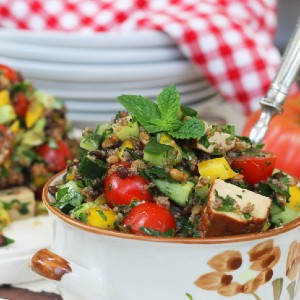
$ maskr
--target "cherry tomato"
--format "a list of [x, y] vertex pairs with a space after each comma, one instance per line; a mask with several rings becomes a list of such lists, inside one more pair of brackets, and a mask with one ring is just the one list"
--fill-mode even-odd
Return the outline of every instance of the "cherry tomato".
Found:
[[63, 141], [57, 141], [54, 143], [58, 146], [57, 147], [53, 147], [48, 143], [41, 146], [36, 149], [36, 153], [47, 163], [47, 169], [51, 172], [58, 172], [63, 170], [66, 168], [68, 160], [72, 159], [70, 151], [68, 145]]
[[0, 73], [3, 73], [5, 77], [7, 77], [10, 81], [15, 82], [19, 81], [18, 80], [18, 75], [16, 71], [9, 67], [5, 65], [0, 64]]
[[141, 229], [144, 228], [154, 230], [159, 232], [164, 233], [171, 229], [176, 230], [176, 222], [173, 216], [170, 211], [166, 208], [162, 207], [155, 203], [144, 203], [134, 207], [128, 214], [122, 222], [121, 226], [128, 228], [129, 227], [132, 233], [142, 235], [148, 235]]
[[4, 136], [5, 135], [7, 130], [6, 126], [5, 126], [1, 124], [0, 125], [0, 136]]
[[240, 156], [234, 159], [231, 165], [231, 167], [239, 172], [244, 175], [244, 180], [251, 185], [253, 185], [260, 181], [266, 180], [273, 172], [275, 167], [276, 159], [276, 155], [273, 153], [261, 150], [260, 150], [253, 153], [249, 152], [249, 153], [245, 152]]
[[[276, 168], [289, 174], [297, 178], [300, 178], [300, 161], [299, 157], [300, 145], [300, 102], [300, 91], [294, 95], [288, 95], [284, 103], [283, 109], [283, 113], [275, 116], [272, 119], [268, 127], [267, 133], [262, 141], [265, 150], [275, 153], [277, 157], [276, 164]], [[248, 136], [252, 128], [257, 121], [261, 113], [261, 109], [250, 115], [246, 121], [242, 135]]]
[[146, 187], [148, 183], [146, 179], [139, 175], [131, 176], [121, 179], [117, 173], [112, 173], [105, 179], [104, 186], [104, 193], [107, 204], [111, 207], [114, 207], [120, 205], [129, 205], [133, 200], [150, 202], [154, 199]]
[[29, 104], [29, 102], [23, 93], [18, 93], [14, 98], [14, 109], [17, 115], [20, 116], [25, 117]]

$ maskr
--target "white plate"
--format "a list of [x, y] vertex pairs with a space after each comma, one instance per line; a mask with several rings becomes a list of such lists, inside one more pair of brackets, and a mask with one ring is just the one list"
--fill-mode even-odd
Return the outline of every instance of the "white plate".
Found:
[[126, 32], [112, 32], [96, 33], [92, 32], [88, 33], [72, 33], [49, 31], [32, 31], [12, 29], [0, 29], [0, 40], [20, 42], [42, 45], [52, 45], [70, 47], [95, 48], [116, 48], [120, 47], [129, 48], [136, 48], [166, 46], [174, 45], [175, 43], [173, 39], [163, 32], [152, 30], [145, 30]]
[[[113, 102], [117, 101], [116, 98], [120, 95], [125, 94], [140, 95], [151, 98], [155, 98], [161, 92], [164, 87], [158, 87], [143, 89], [125, 89], [127, 88], [118, 89], [116, 85], [117, 88], [108, 90], [103, 89], [91, 90], [74, 90], [66, 88], [56, 89], [44, 88], [43, 90], [50, 94], [55, 96], [64, 100], [69, 99], [75, 101], [82, 101], [82, 105], [87, 102], [84, 100], [93, 100], [96, 102], [108, 101]], [[204, 89], [209, 87], [209, 84], [205, 81], [202, 80], [180, 85], [176, 85], [177, 89], [180, 94], [192, 91]]]
[[0, 284], [15, 284], [33, 281], [34, 280], [40, 279], [40, 277], [30, 269], [29, 265], [31, 258], [36, 252], [42, 248], [49, 247], [51, 239], [51, 230], [50, 221], [48, 216], [39, 216], [37, 217], [12, 222], [9, 226], [4, 228], [4, 235], [15, 240], [15, 242], [5, 247], [0, 247]]
[[[115, 114], [115, 112], [105, 112], [107, 111], [101, 112], [70, 112], [70, 110], [67, 114], [73, 125], [74, 126], [79, 129], [84, 129], [85, 127], [89, 127], [95, 129], [99, 123], [107, 123], [111, 121]], [[195, 109], [199, 111], [204, 111], [208, 109], [213, 106], [217, 105], [223, 101], [219, 96], [215, 94], [208, 98], [204, 100], [200, 101], [196, 101], [191, 104], [186, 104], [186, 105]]]
[[143, 48], [139, 49], [135, 48], [109, 49], [91, 49], [59, 47], [40, 45], [34, 45], [18, 42], [11, 42], [0, 40], [0, 55], [10, 58], [25, 59], [25, 60], [29, 59], [33, 61], [56, 62], [72, 63], [76, 64], [85, 63], [94, 64], [98, 63], [105, 64], [131, 63], [148, 62], [169, 61], [183, 58], [183, 56], [177, 47], [173, 46], [167, 47]]
[[185, 76], [172, 76], [171, 80], [169, 77], [163, 78], [147, 80], [126, 81], [120, 82], [82, 82], [66, 81], [62, 80], [58, 81], [52, 80], [38, 79], [34, 77], [27, 77], [27, 79], [33, 83], [37, 88], [46, 90], [57, 89], [57, 90], [64, 89], [79, 91], [82, 90], [89, 90], [93, 91], [98, 90], [102, 91], [105, 90], [120, 90], [122, 91], [126, 89], [139, 89], [137, 90], [148, 88], [163, 88], [171, 83], [173, 83], [177, 85], [182, 84], [188, 84], [194, 81], [202, 81], [203, 79], [201, 75], [197, 73], [192, 73]]
[[55, 80], [91, 82], [115, 82], [124, 81], [145, 80], [163, 78], [168, 77], [171, 82], [173, 77], [182, 77], [200, 74], [192, 64], [186, 60], [182, 60], [166, 62], [142, 64], [105, 65], [82, 65], [51, 63], [43, 63], [26, 60], [11, 59], [1, 56], [0, 57], [1, 63], [6, 64], [18, 70], [23, 73], [24, 77], [28, 78], [32, 77], [37, 78]]
[[[110, 121], [119, 110], [125, 110], [117, 101], [113, 102], [103, 102], [96, 104], [93, 102], [86, 101], [83, 106], [81, 103], [77, 106], [69, 102], [70, 100], [66, 100], [67, 112], [68, 118], [72, 121], [82, 121], [105, 122]], [[202, 106], [206, 103], [210, 104], [211, 99], [215, 99], [218, 95], [213, 89], [209, 88], [202, 91], [195, 91], [187, 93], [183, 93], [181, 96], [181, 103], [188, 106], [193, 106], [197, 107]]]

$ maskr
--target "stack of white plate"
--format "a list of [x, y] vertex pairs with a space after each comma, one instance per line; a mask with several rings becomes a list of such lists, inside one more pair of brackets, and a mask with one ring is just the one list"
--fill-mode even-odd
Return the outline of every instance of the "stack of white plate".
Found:
[[170, 84], [176, 84], [181, 95], [182, 103], [197, 108], [215, 104], [221, 100], [215, 91], [203, 78], [199, 72], [182, 54], [172, 39], [162, 32], [156, 31], [138, 31], [126, 33], [73, 33], [51, 32], [35, 32], [6, 29], [0, 29], [0, 63], [10, 65], [20, 71], [39, 88], [61, 99], [67, 106], [69, 119], [81, 128], [92, 123], [108, 122], [117, 111], [123, 109], [115, 97], [124, 94], [137, 94], [154, 99], [163, 88]]

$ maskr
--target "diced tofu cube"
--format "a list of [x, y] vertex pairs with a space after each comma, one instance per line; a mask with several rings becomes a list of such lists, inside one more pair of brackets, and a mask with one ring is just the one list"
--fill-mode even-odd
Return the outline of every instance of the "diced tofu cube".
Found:
[[209, 193], [207, 202], [203, 208], [201, 214], [201, 219], [199, 225], [200, 232], [202, 237], [224, 236], [258, 232], [261, 231], [267, 219], [271, 204], [271, 199], [253, 192], [236, 186], [219, 179], [216, 179], [211, 188]]
[[0, 205], [4, 205], [4, 207], [10, 215], [11, 220], [18, 220], [27, 218], [31, 217], [35, 215], [35, 197], [33, 191], [26, 187], [15, 187], [10, 189], [0, 190]]

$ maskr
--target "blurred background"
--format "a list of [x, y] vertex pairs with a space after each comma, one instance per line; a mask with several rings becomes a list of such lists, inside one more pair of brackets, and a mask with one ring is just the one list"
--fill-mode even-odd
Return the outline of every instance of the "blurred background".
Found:
[[[221, 83], [222, 77], [218, 72], [231, 66], [232, 62], [226, 58], [227, 53], [219, 54], [221, 58], [213, 59], [202, 50], [200, 59], [193, 51], [192, 41], [179, 41], [187, 36], [178, 36], [174, 29], [161, 26], [160, 31], [146, 30], [139, 33], [123, 34], [110, 34], [106, 32], [94, 35], [77, 34], [73, 32], [46, 33], [42, 31], [12, 30], [16, 25], [22, 30], [28, 25], [22, 23], [22, 17], [28, 17], [26, 1], [3, 1], [0, 12], [3, 16], [0, 31], [0, 61], [20, 71], [40, 89], [62, 100], [67, 107], [68, 117], [76, 128], [82, 129], [87, 126], [95, 128], [98, 123], [108, 122], [121, 107], [116, 100], [117, 96], [123, 93], [143, 95], [152, 99], [168, 84], [175, 83], [182, 97], [182, 103], [198, 110], [201, 117], [213, 121], [235, 125], [237, 132], [241, 132], [249, 112], [259, 107], [258, 100], [274, 73], [276, 64], [280, 58], [273, 51], [268, 58], [268, 49], [257, 64], [262, 63], [264, 57], [268, 61], [261, 69], [267, 69], [263, 75], [259, 68], [238, 82], [234, 77], [236, 72], [242, 77], [244, 68], [239, 68], [248, 57], [241, 54], [240, 61], [235, 61], [236, 67], [229, 70], [232, 74]], [[274, 43], [282, 54], [295, 26], [300, 10], [300, 0], [279, 0], [277, 13], [278, 23], [274, 41], [257, 46], [260, 51]], [[258, 10], [254, 15], [257, 19], [257, 23], [246, 23], [252, 29], [265, 19], [269, 24], [265, 33], [268, 39], [276, 16], [271, 9], [262, 17], [262, 1], [252, 1], [245, 7]], [[45, 3], [31, 0], [32, 17], [28, 19], [32, 28], [40, 28], [42, 23], [37, 17]], [[214, 56], [214, 35], [205, 40], [198, 37], [198, 41], [202, 48], [211, 48]], [[227, 12], [212, 20], [216, 26], [227, 22], [222, 18], [225, 14], [229, 19], [235, 16]], [[266, 82], [254, 91], [249, 91], [256, 83], [257, 78]], [[228, 45], [219, 43], [218, 52], [226, 51]], [[87, 5], [83, 10], [86, 14], [91, 14], [93, 8]], [[233, 93], [241, 84], [245, 84], [244, 90]], [[230, 53], [235, 59], [243, 50]], [[204, 67], [200, 71], [197, 59], [203, 62]], [[15, 24], [9, 21], [9, 16], [16, 17]], [[272, 0], [265, 5], [270, 7], [276, 2]], [[201, 7], [205, 11], [211, 9], [210, 5]], [[148, 28], [159, 27], [158, 22]], [[72, 18], [66, 18], [69, 24], [73, 22]], [[126, 26], [132, 29], [130, 21]], [[249, 52], [253, 59], [256, 54]], [[87, 18], [81, 20], [88, 24]], [[201, 29], [201, 22], [196, 26]], [[255, 34], [260, 35], [259, 29]], [[233, 98], [239, 96], [239, 100]]]

